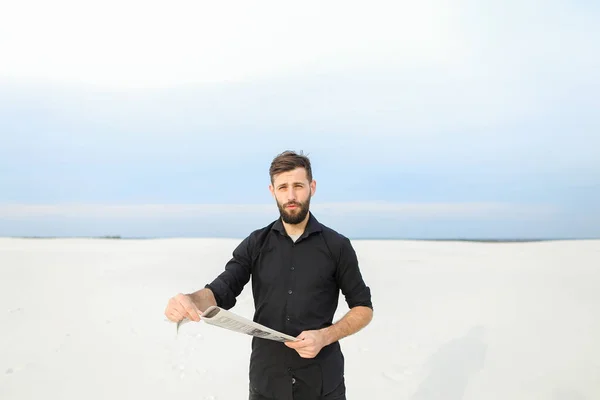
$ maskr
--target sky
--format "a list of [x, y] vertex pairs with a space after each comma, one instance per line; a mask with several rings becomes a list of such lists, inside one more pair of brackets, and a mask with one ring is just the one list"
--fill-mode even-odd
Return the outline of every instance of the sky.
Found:
[[7, 236], [242, 237], [277, 218], [277, 210], [268, 190], [268, 166], [275, 155], [287, 149], [306, 152], [312, 160], [317, 189], [311, 205], [317, 219], [351, 238], [600, 238], [600, 9], [591, 1], [454, 1], [301, 2], [169, 2], [107, 1], [96, 4], [59, 0], [54, 2], [24, 1], [0, 5], [0, 236]]

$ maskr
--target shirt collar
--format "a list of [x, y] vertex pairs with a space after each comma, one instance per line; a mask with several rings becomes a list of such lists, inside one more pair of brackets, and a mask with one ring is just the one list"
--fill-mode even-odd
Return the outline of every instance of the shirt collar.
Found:
[[[309, 218], [305, 229], [301, 237], [303, 238], [313, 233], [322, 231], [322, 227], [318, 220], [314, 216], [309, 210]], [[274, 223], [271, 229], [279, 232], [284, 235], [288, 235], [283, 225], [282, 219], [280, 216]]]

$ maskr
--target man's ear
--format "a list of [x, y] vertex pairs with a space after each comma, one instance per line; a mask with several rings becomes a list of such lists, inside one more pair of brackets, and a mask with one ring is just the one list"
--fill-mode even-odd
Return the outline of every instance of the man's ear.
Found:
[[316, 179], [315, 181], [314, 178], [310, 184], [311, 192], [311, 196], [315, 194], [316, 190]]
[[272, 184], [270, 184], [269, 187], [268, 186], [270, 192], [273, 197], [275, 197], [274, 192], [274, 188]]

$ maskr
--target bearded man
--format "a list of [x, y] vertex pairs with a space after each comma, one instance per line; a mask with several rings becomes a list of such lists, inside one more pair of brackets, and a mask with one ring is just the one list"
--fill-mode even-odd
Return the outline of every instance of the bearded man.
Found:
[[[300, 339], [285, 343], [253, 337], [249, 371], [249, 400], [287, 400], [346, 399], [345, 361], [340, 344], [341, 339], [357, 332], [369, 324], [373, 316], [370, 288], [365, 283], [360, 270], [356, 254], [348, 238], [317, 221], [310, 209], [310, 201], [316, 190], [316, 182], [313, 178], [310, 160], [304, 155], [286, 151], [276, 156], [271, 163], [269, 189], [278, 207], [280, 217], [266, 226], [252, 232], [235, 249], [223, 272], [202, 289], [190, 294], [178, 294], [169, 300], [164, 314], [172, 321], [177, 322], [185, 318], [199, 322], [203, 311], [213, 304], [228, 310], [236, 304], [236, 299], [251, 278], [255, 309], [253, 321]], [[350, 310], [338, 321], [333, 322], [340, 291], [344, 296]]]

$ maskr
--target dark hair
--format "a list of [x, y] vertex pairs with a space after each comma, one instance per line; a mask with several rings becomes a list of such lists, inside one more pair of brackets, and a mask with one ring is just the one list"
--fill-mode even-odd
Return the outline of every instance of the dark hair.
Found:
[[273, 184], [274, 176], [283, 172], [287, 172], [299, 168], [304, 168], [306, 171], [307, 179], [312, 182], [312, 170], [309, 158], [301, 152], [297, 153], [293, 151], [288, 150], [277, 155], [272, 162], [269, 170], [271, 181]]

